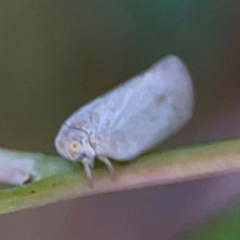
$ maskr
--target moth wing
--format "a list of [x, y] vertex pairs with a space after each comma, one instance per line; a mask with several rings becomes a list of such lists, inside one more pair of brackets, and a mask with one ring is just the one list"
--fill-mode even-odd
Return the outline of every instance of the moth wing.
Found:
[[105, 113], [99, 124], [100, 128], [98, 129], [99, 135], [102, 139], [99, 143], [104, 155], [120, 161], [130, 160], [139, 154], [147, 150], [176, 132], [183, 127], [192, 115], [194, 100], [193, 88], [190, 76], [187, 69], [180, 59], [173, 55], [169, 55], [158, 62], [145, 72], [140, 75], [133, 78], [127, 82], [120, 88], [116, 88], [112, 93], [105, 97], [105, 101], [111, 101], [112, 109], [105, 106]]

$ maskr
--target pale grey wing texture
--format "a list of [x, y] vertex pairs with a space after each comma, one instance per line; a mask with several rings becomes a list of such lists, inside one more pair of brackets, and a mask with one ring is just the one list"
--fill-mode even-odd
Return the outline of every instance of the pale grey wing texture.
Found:
[[82, 129], [87, 132], [91, 135], [96, 135], [101, 138], [103, 142], [106, 142], [106, 137], [109, 136], [114, 127], [119, 120], [123, 117], [123, 113], [128, 103], [128, 100], [132, 98], [133, 82], [127, 82], [123, 84], [95, 99], [89, 103], [79, 109], [72, 114], [66, 121], [66, 125], [78, 129]]
[[70, 116], [66, 122], [67, 125], [75, 128], [82, 129], [90, 135], [98, 137], [99, 142], [95, 149], [98, 155], [104, 155], [117, 160], [129, 160], [144, 151], [165, 139], [170, 135], [180, 129], [191, 116], [193, 104], [193, 92], [191, 80], [185, 67], [178, 57], [171, 55], [164, 58], [142, 74], [133, 78], [82, 107]]
[[193, 89], [191, 79], [186, 68], [183, 64], [180, 59], [175, 56], [171, 55], [161, 60], [141, 75], [135, 77], [121, 87], [116, 89], [106, 97], [104, 101], [101, 101], [101, 105], [105, 101], [111, 101], [112, 109], [105, 109], [106, 113], [102, 115], [105, 119], [101, 119], [98, 131], [103, 140], [99, 144], [105, 155], [116, 160], [129, 160], [148, 149], [161, 142], [184, 126], [192, 115], [194, 100]]

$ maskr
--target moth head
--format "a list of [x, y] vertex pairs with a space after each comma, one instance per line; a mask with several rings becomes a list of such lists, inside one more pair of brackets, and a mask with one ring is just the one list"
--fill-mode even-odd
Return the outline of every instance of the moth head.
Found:
[[63, 157], [71, 161], [79, 161], [85, 163], [86, 163], [91, 166], [93, 165], [93, 161], [95, 156], [95, 152], [91, 145], [89, 141], [89, 137], [87, 133], [79, 129], [77, 129], [64, 125], [63, 125], [59, 131], [55, 139], [55, 146], [58, 153]]

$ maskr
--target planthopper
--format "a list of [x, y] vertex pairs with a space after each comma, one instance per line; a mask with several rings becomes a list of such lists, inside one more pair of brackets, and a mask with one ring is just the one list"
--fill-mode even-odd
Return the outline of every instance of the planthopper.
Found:
[[60, 155], [67, 159], [75, 162], [78, 161], [83, 164], [87, 176], [90, 181], [92, 177], [91, 170], [94, 165], [95, 158], [100, 159], [107, 167], [112, 176], [114, 169], [109, 158], [118, 161], [129, 161], [144, 152], [152, 148], [184, 127], [193, 114], [194, 100], [194, 93], [191, 78], [186, 67], [180, 59], [174, 55], [168, 55], [153, 65], [144, 72], [130, 79], [124, 83], [111, 90], [82, 107], [72, 114], [62, 125], [55, 139], [55, 146]]

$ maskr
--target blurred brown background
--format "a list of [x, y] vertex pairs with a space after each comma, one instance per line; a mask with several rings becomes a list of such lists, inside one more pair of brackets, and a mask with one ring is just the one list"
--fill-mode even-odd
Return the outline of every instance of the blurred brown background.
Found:
[[[67, 116], [83, 104], [150, 66], [155, 61], [167, 54], [174, 53], [184, 60], [191, 72], [195, 85], [197, 98], [195, 116], [189, 126], [180, 133], [163, 144], [162, 148], [224, 139], [240, 135], [240, 115], [238, 110], [240, 105], [240, 2], [236, 0], [201, 1], [193, 0], [179, 1], [175, 0], [147, 1], [138, 0], [104, 1], [95, 0], [91, 1], [63, 1], [12, 0], [0, 2], [0, 128], [0, 146], [2, 147], [55, 154], [53, 140], [58, 129]], [[108, 239], [166, 239], [187, 228], [205, 217], [214, 209], [220, 208], [240, 190], [238, 186], [240, 175], [235, 174], [227, 176], [126, 192], [90, 197], [8, 215], [0, 217], [0, 239]]]

